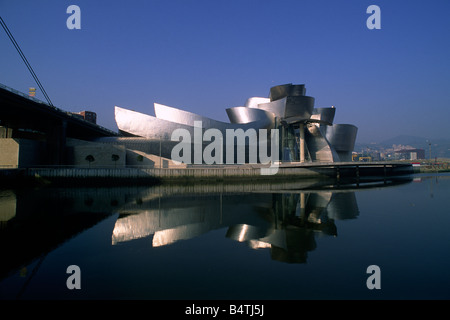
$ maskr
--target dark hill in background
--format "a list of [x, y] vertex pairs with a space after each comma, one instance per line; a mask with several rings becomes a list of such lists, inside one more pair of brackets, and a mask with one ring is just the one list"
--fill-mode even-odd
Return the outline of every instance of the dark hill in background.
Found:
[[380, 142], [379, 144], [383, 146], [390, 147], [394, 145], [409, 145], [416, 148], [423, 148], [423, 149], [427, 146], [428, 148], [428, 143], [429, 139], [421, 137], [414, 136], [400, 135]]

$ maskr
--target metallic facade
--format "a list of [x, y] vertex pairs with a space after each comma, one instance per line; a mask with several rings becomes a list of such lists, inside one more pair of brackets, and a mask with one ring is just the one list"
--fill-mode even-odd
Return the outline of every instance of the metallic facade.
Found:
[[[357, 127], [349, 124], [333, 124], [336, 108], [314, 108], [315, 98], [305, 95], [306, 90], [304, 85], [285, 84], [270, 88], [269, 98], [259, 97], [250, 97], [243, 106], [231, 107], [226, 110], [230, 123], [219, 121], [186, 111], [156, 103], [154, 105], [155, 117], [115, 106], [115, 118], [120, 132], [125, 136], [143, 139], [149, 143], [158, 141], [167, 157], [169, 149], [175, 144], [171, 139], [172, 132], [176, 129], [186, 129], [192, 136], [194, 132], [194, 121], [201, 121], [203, 130], [215, 128], [225, 135], [227, 129], [241, 129], [245, 131], [249, 129], [278, 129], [280, 133], [280, 142], [279, 159], [285, 162], [329, 162], [350, 161], [357, 134]], [[125, 138], [111, 138], [123, 142]]]
[[155, 114], [157, 118], [193, 127], [195, 121], [201, 121], [203, 128], [214, 128], [223, 132], [227, 129], [240, 129], [246, 130], [250, 128], [257, 129], [269, 129], [273, 128], [273, 120], [268, 117], [261, 116], [252, 118], [255, 118], [251, 121], [241, 122], [237, 124], [232, 122], [228, 123], [223, 122], [212, 119], [186, 111], [163, 105], [155, 103], [154, 106]]

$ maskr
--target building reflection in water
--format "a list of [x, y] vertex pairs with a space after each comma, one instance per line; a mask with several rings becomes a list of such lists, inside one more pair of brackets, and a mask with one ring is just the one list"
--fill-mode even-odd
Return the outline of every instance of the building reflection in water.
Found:
[[269, 248], [272, 259], [290, 263], [304, 263], [307, 259], [307, 252], [316, 249], [315, 235], [318, 233], [335, 236], [337, 235], [337, 228], [335, 224], [335, 220], [356, 218], [359, 213], [354, 192], [342, 192], [338, 193], [326, 192], [317, 192], [311, 193], [301, 192], [303, 193], [279, 194], [272, 194], [273, 206], [266, 216], [272, 223], [269, 229], [243, 224], [231, 226], [227, 232], [227, 237], [241, 242], [245, 241], [253, 248]]
[[157, 247], [196, 237], [212, 230], [226, 228], [226, 237], [241, 242], [246, 242], [252, 249], [269, 248], [272, 259], [290, 263], [306, 263], [307, 252], [316, 249], [315, 237], [317, 233], [334, 236], [338, 235], [335, 220], [350, 219], [356, 218], [359, 212], [354, 191], [294, 191], [292, 192], [235, 194], [181, 195], [173, 195], [156, 198], [154, 193], [149, 193], [133, 203], [129, 203], [121, 209], [112, 234], [112, 245], [145, 237], [152, 237], [152, 246]]
[[[272, 259], [293, 263], [306, 262], [308, 252], [316, 248], [315, 235], [320, 234], [335, 236], [338, 232], [334, 221], [358, 217], [358, 209], [354, 191], [363, 187], [359, 184], [350, 186], [356, 190], [342, 188], [323, 180], [304, 181], [294, 183], [286, 182], [281, 185], [269, 184], [206, 185], [135, 187], [89, 188], [45, 188], [34, 190], [0, 190], [0, 249], [2, 253], [2, 263], [0, 267], [0, 279], [37, 259], [42, 260], [50, 252], [60, 245], [112, 215], [117, 217], [113, 228], [104, 241], [113, 245], [147, 237], [152, 237], [152, 246], [159, 247], [181, 240], [190, 239], [213, 230], [224, 229], [224, 236], [239, 242], [244, 242], [254, 249], [269, 249]], [[377, 182], [375, 186], [380, 187], [412, 182], [409, 178]]]

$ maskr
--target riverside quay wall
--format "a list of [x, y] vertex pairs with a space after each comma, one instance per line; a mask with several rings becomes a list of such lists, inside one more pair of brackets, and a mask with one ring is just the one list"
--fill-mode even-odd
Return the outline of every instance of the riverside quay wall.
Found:
[[412, 165], [408, 163], [396, 163], [392, 162], [370, 163], [340, 162], [342, 163], [316, 164], [280, 164], [277, 173], [273, 175], [261, 175], [261, 166], [257, 165], [221, 166], [194, 165], [186, 168], [78, 168], [56, 167], [28, 168], [4, 169], [0, 171], [0, 181], [6, 182], [26, 180], [39, 180], [43, 182], [65, 182], [73, 184], [88, 182], [105, 182], [117, 184], [160, 183], [172, 182], [179, 183], [193, 183], [223, 181], [240, 181], [244, 183], [250, 183], [256, 181], [272, 181], [306, 179], [311, 178], [315, 179], [330, 178], [337, 179], [354, 178], [359, 179], [376, 177], [381, 178], [415, 173]]

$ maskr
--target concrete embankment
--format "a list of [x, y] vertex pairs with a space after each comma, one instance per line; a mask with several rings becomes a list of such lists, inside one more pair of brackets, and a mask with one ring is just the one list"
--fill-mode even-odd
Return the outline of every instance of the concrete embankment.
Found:
[[200, 182], [231, 181], [251, 182], [256, 181], [276, 181], [311, 178], [317, 179], [324, 178], [347, 178], [384, 177], [414, 173], [413, 168], [410, 164], [398, 163], [349, 163], [319, 164], [315, 163], [299, 164], [281, 164], [272, 174], [264, 175], [261, 171], [261, 166], [257, 165], [219, 166], [204, 166], [200, 165], [183, 168], [80, 168], [55, 167], [6, 169], [0, 171], [0, 181], [33, 181], [39, 183], [68, 183], [72, 184], [95, 183], [103, 184], [107, 183], [134, 184], [154, 184], [164, 182], [191, 183]]
[[450, 172], [450, 164], [448, 163], [442, 163], [438, 164], [435, 164], [421, 165], [419, 169], [420, 173], [429, 173], [446, 172]]

